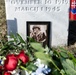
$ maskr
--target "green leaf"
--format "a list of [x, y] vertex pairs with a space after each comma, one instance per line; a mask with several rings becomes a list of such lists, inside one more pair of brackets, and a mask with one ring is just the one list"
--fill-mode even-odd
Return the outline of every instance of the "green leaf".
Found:
[[60, 53], [59, 51], [60, 56], [64, 58], [68, 58], [67, 50], [63, 49], [65, 48], [60, 47], [59, 49]]
[[52, 73], [54, 75], [61, 75], [59, 71], [56, 69], [54, 69]]
[[21, 43], [25, 43], [25, 42], [21, 36], [17, 33], [17, 38], [19, 39]]
[[29, 71], [35, 71], [37, 69], [37, 65], [36, 67], [33, 63], [30, 63], [30, 64], [26, 66], [26, 69]]
[[60, 51], [60, 55], [65, 58], [68, 58], [68, 54], [67, 53], [62, 51], [61, 53]]
[[73, 62], [69, 59], [63, 60], [65, 59], [61, 59], [62, 64], [64, 69], [67, 74], [68, 75], [76, 75], [76, 67]]
[[3, 50], [1, 52], [0, 50], [0, 55], [1, 55], [5, 52], [7, 51]]
[[40, 52], [35, 52], [35, 54], [34, 55], [38, 58], [42, 60], [48, 61], [48, 62], [52, 61], [51, 57], [47, 54]]
[[33, 43], [30, 43], [33, 48], [38, 51], [42, 52], [46, 51], [45, 50], [40, 43], [35, 42], [31, 42]]
[[27, 37], [28, 42], [38, 42], [36, 40], [28, 36]]
[[64, 70], [63, 69], [59, 72], [63, 75], [66, 75]]
[[[38, 58], [45, 61], [47, 63], [52, 63], [55, 67], [56, 68], [60, 71], [60, 70], [57, 66], [49, 55], [41, 52], [36, 52], [34, 55]], [[44, 62], [44, 64], [45, 64], [45, 63]]]
[[16, 35], [12, 34], [11, 33], [10, 38], [11, 38], [15, 41], [13, 42], [17, 42], [17, 38]]
[[71, 55], [70, 51], [68, 54], [70, 58], [71, 57], [74, 63], [76, 64], [76, 59], [72, 53]]
[[67, 50], [63, 49], [65, 48], [60, 47], [59, 50], [64, 52], [67, 53]]

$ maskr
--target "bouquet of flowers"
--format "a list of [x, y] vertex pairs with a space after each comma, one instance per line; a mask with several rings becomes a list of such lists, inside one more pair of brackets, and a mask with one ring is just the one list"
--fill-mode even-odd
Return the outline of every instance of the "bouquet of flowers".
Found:
[[4, 42], [6, 41], [1, 41], [0, 44], [0, 75], [76, 75], [76, 59], [73, 54], [61, 47], [55, 48], [48, 48], [47, 45], [44, 49], [44, 46], [43, 48], [41, 44], [33, 40], [32, 38], [28, 37], [29, 41], [24, 41], [20, 35], [18, 34], [16, 35], [11, 35], [12, 40], [8, 41]]

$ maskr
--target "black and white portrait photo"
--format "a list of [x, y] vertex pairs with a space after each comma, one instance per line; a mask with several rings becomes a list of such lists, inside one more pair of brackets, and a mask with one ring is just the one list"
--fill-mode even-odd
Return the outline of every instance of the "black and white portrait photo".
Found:
[[28, 36], [29, 36], [38, 42], [42, 44], [42, 46], [46, 47], [44, 46], [48, 45], [49, 39], [48, 41], [49, 37], [50, 33], [49, 35], [50, 30], [49, 32], [50, 24], [50, 22], [27, 22], [27, 32]]

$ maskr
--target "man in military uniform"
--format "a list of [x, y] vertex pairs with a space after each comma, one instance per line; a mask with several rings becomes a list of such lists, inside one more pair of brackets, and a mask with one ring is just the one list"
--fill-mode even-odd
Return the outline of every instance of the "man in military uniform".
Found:
[[38, 42], [42, 43], [44, 47], [46, 44], [46, 36], [44, 32], [41, 32], [41, 30], [39, 26], [40, 25], [35, 25], [35, 27], [34, 25], [32, 29], [34, 30], [30, 33], [30, 37], [31, 37]]

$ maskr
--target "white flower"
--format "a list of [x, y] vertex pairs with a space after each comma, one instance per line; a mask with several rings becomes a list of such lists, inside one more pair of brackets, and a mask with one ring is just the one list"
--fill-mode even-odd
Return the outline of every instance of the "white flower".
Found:
[[37, 60], [34, 64], [38, 67], [36, 71], [30, 74], [33, 75], [45, 75], [49, 73], [50, 71], [51, 73], [51, 69], [47, 67], [49, 66], [42, 64], [40, 59], [37, 59]]
[[39, 66], [40, 63], [41, 65], [41, 60], [39, 59], [38, 58], [34, 64], [37, 66]]
[[10, 74], [15, 74], [16, 72], [16, 70], [14, 70], [10, 72], [12, 73]]

